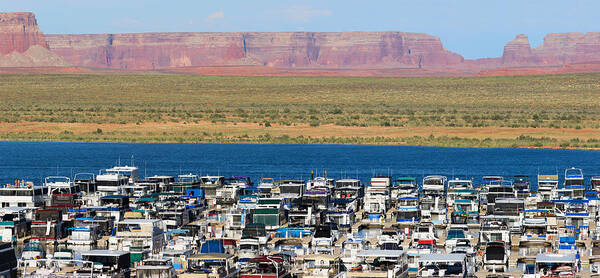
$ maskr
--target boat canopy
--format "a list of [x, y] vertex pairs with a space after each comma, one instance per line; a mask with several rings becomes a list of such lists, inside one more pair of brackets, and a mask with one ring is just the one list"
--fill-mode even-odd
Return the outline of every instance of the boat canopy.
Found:
[[214, 253], [218, 253], [222, 254], [225, 253], [225, 249], [222, 242], [219, 240], [209, 240], [202, 244], [201, 249], [201, 253], [203, 254]]
[[274, 263], [272, 262], [280, 263], [284, 261], [282, 257], [276, 256], [261, 256], [248, 260], [249, 263]]
[[575, 263], [576, 259], [576, 255], [572, 254], [554, 254], [548, 253], [550, 254], [540, 254], [536, 255], [536, 263]]
[[440, 262], [463, 262], [465, 259], [466, 255], [464, 254], [426, 254], [419, 257], [419, 262], [437, 263]]
[[384, 257], [388, 258], [393, 257], [400, 257], [404, 255], [406, 251], [402, 250], [364, 250], [355, 255], [358, 257]]

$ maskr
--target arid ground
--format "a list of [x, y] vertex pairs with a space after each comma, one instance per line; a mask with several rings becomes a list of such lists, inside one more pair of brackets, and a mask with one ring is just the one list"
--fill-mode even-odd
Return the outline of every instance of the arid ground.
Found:
[[176, 74], [81, 74], [51, 74], [0, 75], [0, 139], [7, 140], [117, 141], [122, 142], [211, 142], [397, 144], [476, 147], [533, 147], [600, 148], [600, 74], [474, 77], [410, 77], [396, 78], [362, 77], [264, 77], [196, 76]]

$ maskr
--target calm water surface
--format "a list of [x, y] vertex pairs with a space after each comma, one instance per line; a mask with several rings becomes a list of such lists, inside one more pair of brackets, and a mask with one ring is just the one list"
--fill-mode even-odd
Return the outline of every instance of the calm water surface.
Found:
[[561, 179], [565, 168], [572, 167], [582, 168], [588, 184], [591, 176], [600, 174], [600, 151], [513, 149], [450, 148], [434, 147], [338, 145], [281, 145], [259, 144], [152, 144], [130, 143], [82, 143], [60, 142], [0, 142], [0, 183], [12, 183], [16, 178], [39, 182], [45, 177], [53, 175], [70, 176], [82, 172], [98, 173], [99, 170], [117, 165], [129, 165], [133, 163], [140, 168], [140, 176], [163, 175], [176, 175], [182, 173], [193, 173], [203, 175], [244, 175], [256, 180], [262, 177], [307, 179], [311, 170], [319, 173], [328, 169], [328, 176], [334, 178], [358, 178], [365, 181], [372, 175], [408, 175], [421, 179], [423, 175], [434, 174], [472, 178], [477, 182], [485, 175], [502, 175], [509, 178], [521, 174], [530, 175], [534, 183], [536, 174], [559, 174]]

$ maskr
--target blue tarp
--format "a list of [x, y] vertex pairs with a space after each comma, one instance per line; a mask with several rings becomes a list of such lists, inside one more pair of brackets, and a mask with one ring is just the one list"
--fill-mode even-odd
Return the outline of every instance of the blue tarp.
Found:
[[419, 218], [409, 219], [405, 219], [399, 218], [395, 220], [398, 222], [419, 222]]
[[560, 237], [560, 243], [565, 243], [574, 244], [575, 242], [575, 238], [573, 237]]
[[201, 253], [205, 254], [206, 253], [225, 253], [225, 249], [221, 240], [209, 240], [202, 244], [201, 249]]
[[562, 250], [575, 250], [576, 248], [576, 246], [572, 245], [559, 245], [559, 249]]
[[589, 216], [589, 213], [566, 213], [566, 216]]
[[124, 195], [107, 195], [109, 196], [104, 196], [100, 198], [102, 199], [117, 199], [128, 198], [128, 196]]
[[552, 202], [557, 203], [589, 203], [589, 200], [585, 199], [572, 199], [570, 200], [552, 200]]
[[281, 228], [276, 230], [277, 234], [277, 237], [286, 238], [298, 238], [306, 236], [310, 236], [313, 232], [309, 230], [298, 229], [288, 228]]
[[418, 200], [418, 198], [416, 197], [401, 197], [396, 200]]

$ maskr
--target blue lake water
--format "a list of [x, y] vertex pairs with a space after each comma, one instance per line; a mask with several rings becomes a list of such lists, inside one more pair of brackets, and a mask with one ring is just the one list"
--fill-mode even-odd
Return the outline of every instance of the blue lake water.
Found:
[[501, 175], [508, 179], [515, 175], [530, 175], [533, 183], [537, 174], [559, 174], [561, 181], [565, 168], [572, 167], [582, 168], [588, 184], [591, 176], [600, 174], [600, 151], [520, 149], [444, 148], [440, 147], [336, 145], [279, 145], [257, 144], [152, 144], [130, 143], [82, 143], [60, 142], [0, 142], [0, 183], [11, 183], [17, 178], [40, 183], [44, 177], [54, 175], [71, 176], [76, 173], [85, 172], [97, 173], [101, 169], [109, 168], [118, 164], [131, 166], [132, 156], [135, 165], [139, 167], [141, 176], [162, 175], [176, 175], [182, 173], [193, 173], [201, 175], [248, 175], [255, 181], [262, 177], [308, 179], [312, 170], [321, 174], [323, 170], [328, 170], [328, 176], [334, 178], [358, 178], [365, 181], [374, 175], [413, 176], [420, 180], [423, 175], [440, 174], [450, 177], [469, 177], [478, 183], [483, 175]]

